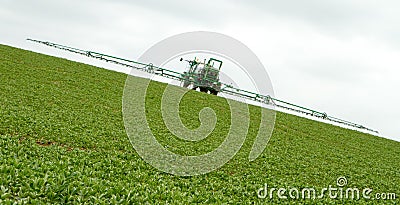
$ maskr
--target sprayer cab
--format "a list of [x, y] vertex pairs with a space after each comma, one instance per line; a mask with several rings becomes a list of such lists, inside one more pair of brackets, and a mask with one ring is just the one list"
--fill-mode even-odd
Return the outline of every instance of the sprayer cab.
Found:
[[[219, 80], [219, 76], [220, 70], [222, 66], [222, 61], [211, 57], [208, 61], [205, 58], [202, 62], [196, 58], [193, 60], [185, 60], [188, 64], [188, 69], [182, 75], [182, 86], [188, 88], [195, 90], [199, 88], [201, 92], [209, 93], [212, 94], [217, 95], [221, 88], [221, 84]], [[182, 57], [179, 61], [183, 61]]]

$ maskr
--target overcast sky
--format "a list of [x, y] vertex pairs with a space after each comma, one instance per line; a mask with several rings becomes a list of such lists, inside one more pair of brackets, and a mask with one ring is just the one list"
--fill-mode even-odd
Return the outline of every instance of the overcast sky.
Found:
[[352, 121], [378, 130], [383, 136], [400, 141], [400, 111], [397, 107], [400, 103], [400, 70], [400, 1], [337, 0], [327, 1], [297, 1], [293, 0], [269, 1], [179, 1], [175, 0], [167, 1], [90, 0], [86, 1], [70, 0], [39, 0], [35, 1], [9, 0], [0, 0], [0, 43], [79, 61], [97, 64], [92, 61], [70, 55], [25, 41], [29, 37], [133, 59], [137, 59], [144, 51], [159, 41], [176, 34], [192, 31], [213, 31], [228, 35], [244, 43], [260, 58], [271, 78], [277, 98], [326, 112], [330, 115]]

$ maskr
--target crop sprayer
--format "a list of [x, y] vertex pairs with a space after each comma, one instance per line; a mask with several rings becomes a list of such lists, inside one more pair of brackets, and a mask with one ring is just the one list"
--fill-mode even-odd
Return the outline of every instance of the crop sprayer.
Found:
[[[182, 86], [191, 89], [196, 90], [198, 89], [202, 92], [209, 93], [215, 95], [222, 93], [235, 96], [256, 102], [274, 106], [283, 109], [323, 119], [329, 121], [371, 132], [378, 133], [378, 131], [368, 128], [362, 125], [351, 122], [330, 116], [325, 113], [297, 105], [277, 99], [268, 95], [264, 95], [249, 91], [233, 87], [234, 86], [221, 82], [220, 83], [219, 75], [223, 62], [220, 60], [213, 58], [208, 59], [210, 60], [199, 61], [198, 59], [184, 61], [188, 62], [188, 70], [182, 73], [156, 66], [150, 63], [148, 64], [104, 54], [96, 52], [79, 49], [66, 46], [49, 42], [31, 39], [26, 40], [42, 44], [59, 49], [93, 58], [115, 64], [150, 73], [162, 77], [180, 81]], [[182, 57], [179, 61], [183, 61]]]

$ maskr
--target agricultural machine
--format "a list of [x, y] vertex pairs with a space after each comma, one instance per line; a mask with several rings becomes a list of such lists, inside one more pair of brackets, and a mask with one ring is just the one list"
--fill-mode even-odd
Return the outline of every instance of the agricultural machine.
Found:
[[180, 81], [182, 86], [187, 88], [196, 90], [198, 89], [202, 92], [209, 93], [215, 95], [222, 93], [261, 103], [268, 105], [272, 105], [278, 108], [295, 112], [323, 119], [329, 121], [367, 131], [378, 133], [378, 132], [365, 126], [330, 116], [325, 113], [297, 105], [274, 98], [268, 95], [264, 95], [233, 87], [233, 86], [219, 81], [219, 75], [223, 62], [219, 60], [212, 58], [208, 60], [201, 61], [196, 58], [193, 60], [185, 60], [188, 64], [188, 69], [183, 73], [178, 72], [155, 66], [151, 63], [147, 64], [135, 61], [112, 56], [96, 52], [79, 49], [66, 46], [49, 42], [31, 39], [27, 39], [27, 40], [70, 52], [82, 55], [115, 64], [150, 73], [167, 78]]
[[[193, 61], [185, 60], [189, 63], [188, 70], [189, 71], [185, 71], [182, 75], [182, 86], [188, 88], [195, 90], [199, 88], [201, 92], [210, 93], [216, 96], [221, 89], [221, 84], [219, 81], [219, 73], [222, 66], [222, 61], [212, 58], [210, 58], [207, 62], [205, 58], [203, 62], [201, 62], [196, 57]], [[182, 57], [179, 61], [183, 61]]]

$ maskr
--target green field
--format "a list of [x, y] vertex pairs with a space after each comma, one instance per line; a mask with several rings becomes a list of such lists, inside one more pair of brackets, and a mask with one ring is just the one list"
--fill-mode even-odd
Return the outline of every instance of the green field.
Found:
[[[25, 203], [87, 203], [91, 204], [142, 203], [208, 203], [212, 204], [291, 203], [319, 204], [338, 203], [378, 203], [395, 204], [400, 202], [400, 143], [390, 140], [283, 113], [277, 113], [275, 128], [271, 139], [262, 155], [254, 161], [248, 162], [248, 155], [257, 132], [260, 113], [259, 107], [250, 106], [251, 124], [245, 144], [236, 156], [221, 168], [208, 174], [190, 177], [180, 177], [160, 172], [141, 159], [131, 145], [125, 131], [122, 115], [122, 96], [126, 75], [116, 72], [79, 63], [0, 45], [0, 176], [0, 204]], [[217, 126], [209, 138], [197, 143], [185, 142], [171, 135], [162, 120], [160, 109], [160, 99], [165, 84], [152, 82], [148, 91], [146, 107], [151, 129], [162, 144], [170, 150], [182, 154], [201, 154], [212, 150], [220, 144], [228, 131], [230, 120], [229, 108], [225, 99], [193, 91], [187, 93], [181, 103], [180, 113], [183, 123], [191, 128], [199, 127], [198, 112], [205, 106], [213, 108], [218, 117]], [[284, 188], [313, 188], [318, 191], [330, 186], [337, 187], [336, 178], [345, 176], [349, 183], [344, 187], [373, 188], [372, 199], [378, 193], [396, 193], [396, 200], [363, 199], [330, 199], [326, 196], [321, 199], [281, 199], [277, 197], [261, 199], [257, 198], [257, 191], [267, 183], [269, 187]]]

